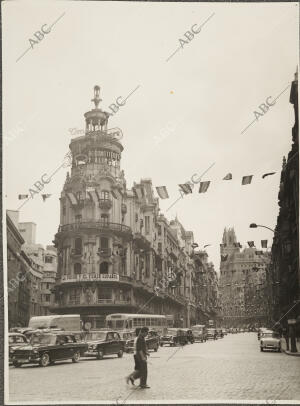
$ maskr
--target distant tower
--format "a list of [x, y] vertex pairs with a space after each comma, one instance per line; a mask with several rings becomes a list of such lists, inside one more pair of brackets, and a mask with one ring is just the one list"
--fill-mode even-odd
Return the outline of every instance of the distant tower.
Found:
[[237, 240], [234, 228], [225, 228], [224, 231], [222, 240], [221, 251], [221, 255], [226, 255], [227, 253], [229, 257], [232, 253], [237, 253], [241, 250], [240, 249], [237, 245], [234, 244], [237, 244]]

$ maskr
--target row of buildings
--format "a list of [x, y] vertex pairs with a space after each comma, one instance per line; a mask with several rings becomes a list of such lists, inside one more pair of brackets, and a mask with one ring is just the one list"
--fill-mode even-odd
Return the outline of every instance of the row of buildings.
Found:
[[234, 229], [225, 229], [220, 250], [221, 257], [219, 286], [222, 324], [229, 326], [240, 326], [257, 325], [275, 327], [289, 336], [291, 351], [296, 351], [296, 337], [300, 337], [300, 279], [299, 256], [299, 137], [298, 96], [298, 72], [291, 85], [290, 102], [293, 106], [295, 119], [292, 129], [292, 146], [287, 158], [283, 157], [283, 163], [278, 197], [279, 211], [271, 251], [260, 251], [253, 247], [241, 250], [241, 246], [236, 237]]
[[[127, 188], [124, 173], [120, 166], [123, 147], [120, 141], [122, 133], [119, 129], [108, 130], [109, 113], [102, 111], [98, 106], [100, 102], [100, 88], [95, 85], [93, 101], [96, 107], [84, 114], [86, 124], [85, 135], [73, 138], [70, 144], [70, 161], [71, 171], [67, 173], [60, 199], [60, 222], [54, 241], [57, 257], [57, 271], [55, 285], [50, 292], [54, 292], [54, 298], [46, 310], [59, 314], [80, 314], [84, 326], [94, 329], [103, 328], [107, 314], [116, 313], [147, 313], [168, 315], [170, 325], [185, 327], [197, 323], [202, 323], [218, 316], [219, 307], [217, 274], [205, 251], [197, 251], [193, 232], [185, 230], [177, 218], [170, 221], [160, 212], [159, 199], [155, 197], [150, 179], [143, 179], [131, 188]], [[36, 248], [31, 245], [24, 248], [24, 243], [19, 236], [19, 248], [31, 258], [35, 258]], [[40, 271], [40, 287], [46, 280], [46, 271]], [[20, 234], [23, 226], [18, 228]], [[48, 262], [43, 260], [44, 266]]]
[[8, 304], [8, 316], [9, 328], [14, 327], [26, 327], [31, 316], [47, 315], [51, 313], [49, 309], [54, 302], [54, 298], [53, 289], [55, 284], [57, 263], [57, 258], [55, 246], [47, 246], [45, 250], [42, 245], [35, 243], [36, 224], [32, 223], [19, 223], [19, 212], [9, 210], [6, 215], [7, 233], [7, 282]]

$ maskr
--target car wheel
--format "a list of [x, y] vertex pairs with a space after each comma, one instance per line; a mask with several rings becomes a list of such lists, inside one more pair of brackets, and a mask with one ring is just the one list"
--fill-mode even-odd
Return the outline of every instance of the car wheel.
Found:
[[123, 351], [121, 348], [117, 354], [118, 357], [121, 358], [123, 357]]
[[104, 356], [103, 350], [98, 350], [97, 355], [97, 359], [99, 360], [103, 359], [103, 354]]
[[39, 365], [43, 367], [47, 367], [50, 363], [50, 358], [48, 353], [43, 353], [45, 354], [42, 354], [39, 364]]
[[80, 358], [80, 351], [76, 351], [73, 356], [72, 358], [72, 362], [75, 363], [79, 362]]
[[14, 367], [18, 368], [22, 366], [22, 364], [17, 361], [14, 361], [13, 364]]
[[260, 351], [263, 352], [263, 347], [260, 347]]

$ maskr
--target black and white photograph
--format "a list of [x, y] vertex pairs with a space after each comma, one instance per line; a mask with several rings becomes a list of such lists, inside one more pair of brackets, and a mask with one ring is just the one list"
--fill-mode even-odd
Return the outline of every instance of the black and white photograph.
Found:
[[3, 257], [2, 276], [3, 400], [3, 405], [257, 404], [300, 404], [300, 279], [299, 256], [299, 117], [298, 94], [299, 50], [299, 2], [102, 1], [2, 0], [2, 233]]

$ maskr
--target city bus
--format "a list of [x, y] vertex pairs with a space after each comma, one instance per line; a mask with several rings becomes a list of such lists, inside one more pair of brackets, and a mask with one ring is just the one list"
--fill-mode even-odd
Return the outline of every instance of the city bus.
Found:
[[167, 320], [164, 315], [142, 314], [130, 314], [121, 313], [117, 314], [111, 314], [106, 316], [106, 328], [117, 330], [134, 330], [139, 327], [143, 327], [146, 326], [150, 329], [157, 331], [161, 335], [165, 333], [167, 326]]

